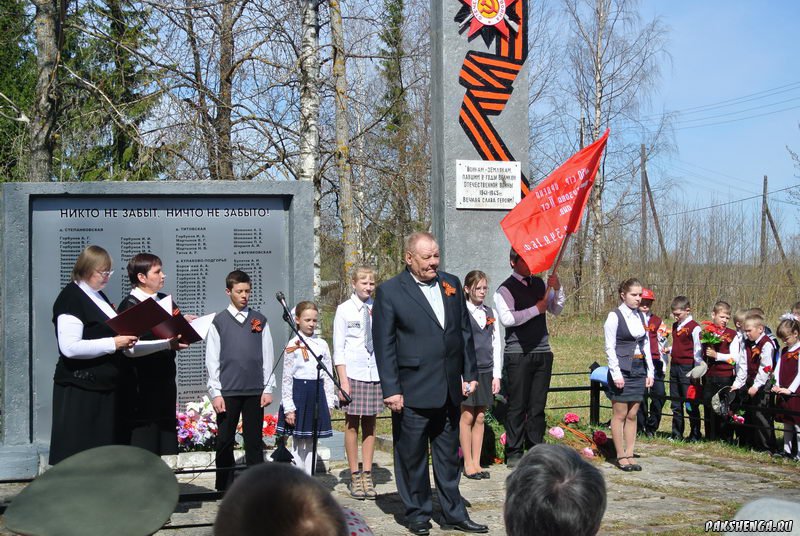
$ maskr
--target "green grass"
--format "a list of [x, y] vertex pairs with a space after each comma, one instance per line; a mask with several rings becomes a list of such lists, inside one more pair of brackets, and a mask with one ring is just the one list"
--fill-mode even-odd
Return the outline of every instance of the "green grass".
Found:
[[[606, 365], [602, 325], [604, 318], [593, 319], [586, 315], [549, 317], [550, 342], [554, 355], [553, 375], [550, 387], [589, 386], [589, 367], [595, 362], [601, 365]], [[671, 416], [667, 402], [658, 437], [651, 439], [640, 438], [639, 441], [658, 446], [665, 456], [681, 447], [698, 455], [697, 463], [715, 466], [720, 465], [713, 460], [723, 458], [764, 463], [768, 461], [778, 466], [784, 465], [793, 466], [794, 462], [781, 459], [770, 459], [768, 455], [719, 442], [705, 442], [692, 444], [674, 443], [666, 440], [671, 428]], [[589, 422], [589, 390], [578, 392], [549, 392], [546, 414], [548, 426], [552, 426], [562, 421], [565, 413], [572, 412], [579, 415], [584, 426]], [[377, 421], [377, 435], [391, 436], [391, 423], [387, 409]], [[601, 400], [600, 423], [608, 422], [611, 418], [610, 401], [603, 393]], [[501, 424], [490, 418], [488, 424], [496, 432], [498, 457], [502, 457], [503, 450], [498, 441], [504, 430]], [[333, 311], [323, 311], [323, 333], [332, 326]], [[343, 419], [343, 412], [336, 410], [332, 415], [334, 419]], [[344, 423], [335, 421], [333, 428], [344, 431]], [[573, 409], [550, 409], [556, 407], [568, 407]], [[761, 470], [753, 469], [755, 475]], [[580, 373], [567, 375], [563, 373]]]

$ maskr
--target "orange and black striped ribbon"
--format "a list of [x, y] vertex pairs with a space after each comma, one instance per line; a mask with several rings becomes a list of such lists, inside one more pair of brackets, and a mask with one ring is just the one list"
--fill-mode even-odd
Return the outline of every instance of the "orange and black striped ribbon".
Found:
[[[471, 50], [466, 55], [460, 73], [459, 82], [466, 90], [460, 112], [459, 122], [476, 150], [484, 160], [495, 161], [511, 161], [515, 160], [490, 120], [490, 116], [500, 116], [513, 91], [513, 84], [528, 55], [527, 34], [528, 0], [520, 0], [509, 6], [509, 10], [519, 25], [518, 31], [510, 30], [508, 39], [503, 38], [498, 31], [495, 40], [495, 54]], [[529, 193], [529, 181], [523, 172], [521, 185], [522, 197]]]

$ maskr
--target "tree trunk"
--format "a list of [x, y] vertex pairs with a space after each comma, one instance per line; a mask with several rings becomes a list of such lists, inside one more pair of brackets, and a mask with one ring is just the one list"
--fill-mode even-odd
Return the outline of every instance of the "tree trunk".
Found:
[[30, 132], [30, 151], [29, 180], [33, 182], [50, 182], [52, 175], [52, 163], [54, 147], [54, 133], [58, 110], [58, 83], [57, 72], [61, 42], [61, 29], [59, 5], [58, 0], [32, 0], [36, 10], [34, 17], [34, 32], [37, 50], [37, 78], [32, 116], [29, 126]]
[[[131, 137], [122, 125], [122, 121], [117, 120], [111, 123], [113, 147], [112, 177], [117, 178], [125, 178], [126, 166], [126, 159], [125, 155], [127, 148], [133, 145]], [[128, 70], [128, 63], [129, 53], [126, 47], [116, 45], [113, 49], [115, 68], [121, 90], [118, 96], [119, 102], [124, 104], [132, 102], [132, 86]], [[110, 30], [110, 37], [113, 42], [122, 42], [126, 31], [125, 18], [121, 2], [117, 0], [107, 0], [106, 4], [111, 15]], [[128, 162], [133, 159], [129, 157]]]
[[[604, 178], [602, 168], [596, 178], [590, 198], [590, 208], [592, 220], [591, 239], [593, 282], [593, 311], [596, 315], [605, 307], [605, 285], [602, 262], [603, 256], [603, 217], [602, 202], [604, 186]], [[606, 0], [596, 0], [596, 17], [597, 31], [593, 62], [594, 68], [594, 81], [595, 87], [593, 104], [594, 118], [592, 129], [592, 143], [599, 138], [602, 121], [602, 111], [604, 84], [603, 85], [604, 45], [604, 31], [608, 17]]]
[[355, 211], [353, 196], [353, 187], [350, 162], [349, 132], [347, 96], [346, 61], [344, 42], [344, 32], [340, 0], [329, 0], [329, 5], [333, 46], [333, 75], [335, 87], [336, 119], [335, 131], [336, 139], [335, 158], [339, 183], [339, 209], [341, 218], [344, 253], [344, 260], [342, 268], [341, 287], [348, 287], [352, 270], [361, 258], [361, 249], [360, 230], [357, 226], [354, 215]]
[[319, 297], [321, 289], [320, 228], [321, 179], [318, 170], [318, 146], [319, 142], [318, 125], [318, 118], [320, 102], [319, 87], [319, 55], [318, 30], [319, 0], [303, 0], [302, 11], [302, 33], [300, 59], [300, 144], [299, 180], [313, 181], [314, 189], [314, 214], [313, 221], [314, 241], [313, 294], [316, 301]]
[[233, 180], [234, 176], [232, 158], [232, 125], [231, 120], [234, 42], [233, 31], [234, 16], [233, 12], [235, 0], [224, 0], [222, 4], [222, 13], [220, 24], [219, 94], [216, 109], [215, 129], [217, 137], [218, 172], [220, 180]]
[[215, 141], [214, 129], [212, 127], [207, 104], [200, 48], [194, 26], [194, 19], [193, 8], [190, 0], [186, 0], [186, 5], [183, 11], [185, 20], [187, 38], [192, 56], [192, 71], [191, 76], [194, 82], [194, 88], [197, 93], [197, 102], [191, 102], [195, 109], [207, 154], [207, 162], [210, 180], [215, 180], [219, 178], [218, 166], [217, 145]]

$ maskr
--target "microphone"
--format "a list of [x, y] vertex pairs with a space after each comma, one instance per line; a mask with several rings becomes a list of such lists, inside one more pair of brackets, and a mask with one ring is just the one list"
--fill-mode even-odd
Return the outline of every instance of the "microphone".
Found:
[[283, 292], [277, 291], [275, 296], [277, 301], [280, 303], [283, 309], [283, 314], [285, 320], [291, 317], [291, 313], [287, 305]]

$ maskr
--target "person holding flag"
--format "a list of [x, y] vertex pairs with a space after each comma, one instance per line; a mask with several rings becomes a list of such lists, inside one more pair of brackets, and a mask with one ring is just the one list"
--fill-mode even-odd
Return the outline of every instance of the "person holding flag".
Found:
[[553, 274], [548, 278], [547, 289], [542, 278], [533, 276], [526, 261], [512, 248], [510, 252], [510, 263], [513, 273], [500, 286], [494, 295], [494, 302], [500, 322], [505, 327], [504, 374], [508, 398], [508, 410], [505, 423], [507, 439], [505, 449], [507, 466], [512, 469], [522, 457], [525, 450], [543, 442], [545, 426], [545, 408], [549, 389], [554, 356], [549, 345], [545, 311], [558, 315], [563, 308], [566, 298], [557, 276]]
[[[528, 193], [522, 201], [503, 218], [501, 226], [512, 246], [510, 260], [513, 273], [498, 289], [493, 298], [500, 322], [506, 327], [505, 365], [503, 375], [509, 400], [506, 422], [506, 464], [514, 468], [526, 448], [542, 443], [545, 426], [545, 407], [549, 388], [553, 357], [549, 344], [545, 310], [559, 315], [566, 300], [556, 273], [568, 239], [577, 230], [594, 181], [609, 134], [608, 129], [599, 139], [574, 155]], [[546, 286], [541, 278], [530, 275], [551, 270]]]

